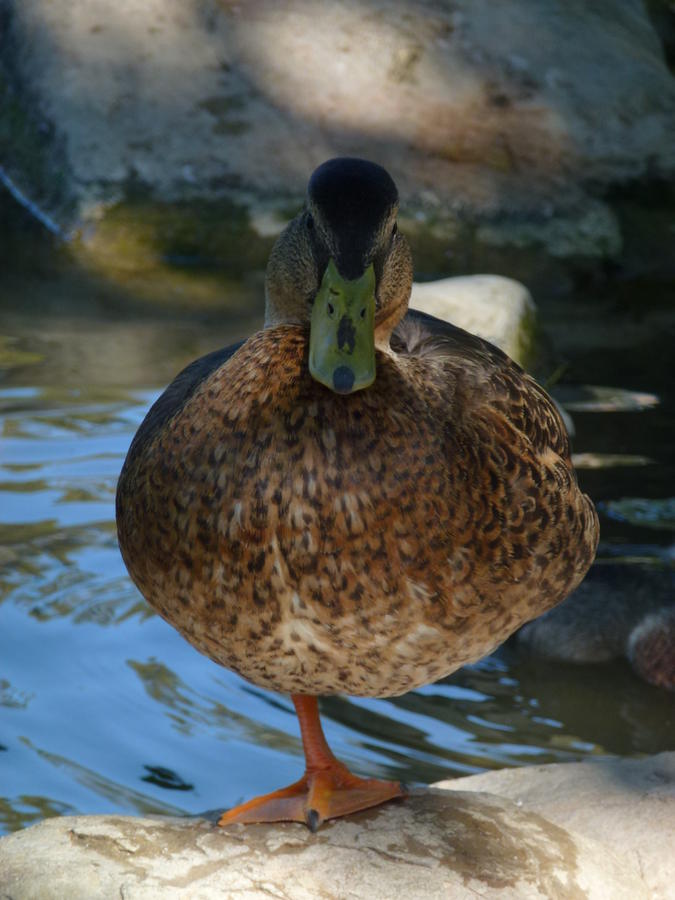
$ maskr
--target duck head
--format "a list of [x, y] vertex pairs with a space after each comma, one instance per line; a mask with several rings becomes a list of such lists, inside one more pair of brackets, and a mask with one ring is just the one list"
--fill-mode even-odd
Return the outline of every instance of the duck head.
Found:
[[388, 172], [375, 163], [355, 158], [336, 158], [323, 163], [310, 177], [305, 208], [283, 231], [271, 253], [266, 276], [266, 327], [284, 324], [309, 326], [309, 370], [313, 378], [337, 393], [345, 394], [369, 387], [376, 378], [375, 348], [387, 349], [392, 330], [405, 314], [412, 285], [412, 260], [406, 239], [397, 231], [398, 191]]

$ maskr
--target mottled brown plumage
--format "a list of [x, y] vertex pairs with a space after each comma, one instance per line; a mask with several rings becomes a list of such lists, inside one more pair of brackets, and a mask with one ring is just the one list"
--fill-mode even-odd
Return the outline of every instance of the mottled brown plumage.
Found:
[[[597, 516], [589, 499], [579, 491], [570, 459], [568, 437], [557, 410], [544, 391], [501, 351], [475, 336], [421, 313], [405, 313], [413, 275], [406, 241], [394, 230], [396, 208], [387, 195], [375, 223], [354, 238], [358, 203], [341, 231], [321, 209], [310, 189], [307, 208], [281, 235], [269, 266], [267, 326], [239, 347], [210, 355], [181, 374], [149, 414], [132, 445], [119, 482], [117, 502], [120, 547], [132, 577], [148, 601], [200, 651], [264, 688], [301, 694], [396, 695], [439, 678], [487, 654], [525, 622], [558, 603], [581, 581], [593, 558], [598, 538]], [[309, 314], [329, 255], [339, 266], [344, 233], [349, 235], [349, 266], [373, 264], [377, 278], [375, 333], [377, 374], [372, 386], [343, 396], [313, 380], [308, 369]]]

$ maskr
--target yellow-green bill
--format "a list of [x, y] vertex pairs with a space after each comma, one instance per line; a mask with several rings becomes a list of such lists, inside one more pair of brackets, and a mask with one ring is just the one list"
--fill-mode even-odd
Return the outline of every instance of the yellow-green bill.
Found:
[[313, 304], [310, 329], [309, 368], [313, 378], [332, 390], [341, 393], [350, 393], [367, 387], [373, 383], [375, 376], [374, 320], [375, 316], [375, 277], [373, 264], [368, 267], [360, 278], [350, 282], [342, 277], [331, 259], [327, 267], [319, 290]]

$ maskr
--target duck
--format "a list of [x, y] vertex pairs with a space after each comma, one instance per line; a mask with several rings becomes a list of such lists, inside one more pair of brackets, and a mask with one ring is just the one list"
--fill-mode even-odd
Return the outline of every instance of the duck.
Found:
[[580, 583], [596, 554], [599, 522], [592, 501], [580, 490], [571, 460], [569, 437], [558, 410], [541, 386], [497, 347], [445, 321], [407, 308], [414, 274], [410, 248], [397, 223], [399, 195], [390, 173], [373, 161], [342, 156], [324, 162], [310, 175], [304, 207], [281, 233], [268, 257], [264, 327], [246, 340], [203, 356], [184, 369], [151, 407], [131, 443], [117, 486], [116, 513], [120, 551], [131, 577], [151, 606], [201, 653], [259, 687], [290, 695], [298, 717], [306, 770], [297, 782], [223, 812], [219, 825], [292, 821], [315, 830], [324, 822], [406, 796], [401, 783], [354, 775], [331, 751], [322, 728], [317, 698], [335, 694], [383, 698], [407, 693], [487, 655], [525, 623], [556, 605]]
[[670, 566], [662, 566], [652, 561], [647, 565], [624, 559], [595, 560], [583, 582], [564, 601], [535, 620], [524, 625], [514, 636], [514, 644], [524, 655], [544, 658], [551, 661], [578, 664], [605, 663], [623, 656], [628, 660], [637, 676], [652, 686], [675, 691], [675, 573]]

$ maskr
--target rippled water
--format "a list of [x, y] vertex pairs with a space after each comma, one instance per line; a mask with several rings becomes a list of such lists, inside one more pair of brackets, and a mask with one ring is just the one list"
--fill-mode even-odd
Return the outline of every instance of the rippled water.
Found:
[[[17, 314], [18, 299], [0, 308], [0, 830], [14, 830], [48, 815], [97, 812], [198, 812], [224, 806], [295, 779], [302, 769], [302, 751], [290, 700], [257, 689], [199, 655], [148, 608], [128, 578], [116, 546], [113, 503], [116, 478], [135, 429], [162, 386], [191, 358], [248, 333], [258, 319], [202, 324], [147, 317], [141, 321], [48, 313]], [[509, 644], [493, 656], [438, 683], [394, 700], [327, 699], [323, 705], [326, 732], [337, 755], [360, 772], [420, 783], [507, 765], [573, 759], [596, 753], [632, 754], [673, 748], [674, 696], [638, 681], [625, 661], [595, 666], [575, 666], [525, 659]], [[647, 328], [637, 363], [619, 337], [599, 350], [558, 330], [563, 319], [553, 310], [547, 325], [567, 361], [567, 373], [557, 392], [573, 413], [583, 486], [601, 503], [604, 557], [634, 557], [664, 567], [672, 557], [673, 387], [667, 364], [654, 362], [673, 332]], [[643, 498], [662, 500], [662, 507], [636, 505]]]

